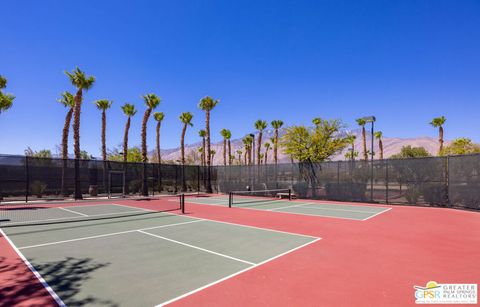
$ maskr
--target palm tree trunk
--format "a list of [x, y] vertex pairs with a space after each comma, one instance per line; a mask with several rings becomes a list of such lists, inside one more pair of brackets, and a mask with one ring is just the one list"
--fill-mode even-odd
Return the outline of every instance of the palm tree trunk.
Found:
[[142, 191], [142, 195], [144, 196], [148, 196], [147, 170], [147, 142], [146, 144], [147, 133], [146, 128], [147, 130], [147, 123], [152, 110], [153, 109], [149, 108], [145, 111], [144, 116], [142, 122], [141, 138], [142, 148], [142, 152], [143, 172], [142, 176], [143, 178]]
[[82, 97], [82, 89], [78, 89], [76, 94], [74, 98], [75, 104], [73, 117], [74, 117], [73, 127], [74, 139], [74, 145], [75, 167], [74, 177], [75, 183], [74, 182], [75, 189], [75, 199], [82, 199], [82, 194], [80, 182], [80, 168], [79, 159], [81, 158], [80, 141], [80, 120]]
[[366, 133], [365, 126], [362, 126], [362, 134], [363, 150], [364, 160], [367, 161], [368, 161], [367, 147], [366, 144]]
[[274, 145], [274, 161], [276, 165], [278, 161], [278, 155], [277, 157], [278, 151], [278, 129], [275, 129], [274, 138], [275, 138]]
[[181, 176], [182, 180], [182, 192], [184, 192], [186, 191], [186, 187], [185, 176], [184, 177], [185, 171], [185, 151], [184, 140], [187, 127], [187, 124], [184, 124], [182, 131], [181, 138], [181, 162], [182, 172]]
[[63, 160], [62, 171], [62, 175], [61, 190], [64, 196], [67, 197], [68, 195], [68, 189], [65, 184], [66, 170], [67, 166], [68, 152], [68, 140], [70, 125], [73, 113], [73, 108], [70, 108], [66, 115], [65, 119], [64, 126], [62, 133], [62, 156]]
[[158, 164], [161, 164], [161, 159], [160, 142], [160, 135], [161, 121], [158, 121], [156, 127], [156, 148]]
[[232, 165], [232, 161], [231, 148], [231, 143], [229, 138], [228, 143], [228, 157], [229, 165]]
[[257, 148], [258, 146], [257, 151], [257, 164], [260, 165], [261, 163], [261, 145], [262, 137], [262, 133], [261, 130], [258, 137]]
[[127, 120], [124, 132], [123, 151], [123, 162], [125, 163], [127, 162], [128, 152], [128, 137], [131, 120], [130, 115]]
[[203, 152], [202, 150], [203, 166], [207, 165], [206, 164], [206, 141], [204, 136], [202, 139], [202, 144]]
[[264, 164], [267, 164], [268, 156], [268, 150], [265, 151]]
[[244, 164], [247, 165], [248, 165], [247, 162], [248, 151], [246, 148], [244, 155]]
[[106, 144], [106, 111], [102, 109], [102, 129], [101, 134], [102, 150], [103, 170], [103, 186], [105, 192], [107, 190], [106, 181], [107, 166], [106, 159], [107, 161]]
[[152, 110], [153, 109], [149, 108], [145, 111], [144, 116], [142, 122], [141, 136], [142, 154], [142, 162], [146, 163], [147, 161], [147, 144], [146, 140], [147, 136], [147, 126], [148, 120], [150, 116]]
[[161, 193], [163, 189], [162, 183], [161, 164], [162, 163], [161, 158], [160, 141], [160, 137], [161, 121], [158, 121], [156, 127], [156, 147], [158, 164], [157, 165], [158, 185], [159, 193]]
[[226, 144], [226, 140], [224, 137], [223, 142], [223, 154], [224, 166], [228, 165], [227, 164], [226, 156], [227, 152]]
[[380, 155], [380, 160], [383, 160], [383, 143], [381, 139], [379, 139], [379, 143]]
[[441, 125], [439, 128], [439, 155], [442, 154], [443, 150], [444, 138], [443, 140], [444, 134], [443, 128]]
[[104, 109], [102, 112], [102, 130], [101, 134], [102, 150], [102, 160], [105, 161], [107, 160], [106, 145], [106, 112]]
[[[131, 121], [131, 119], [129, 115], [125, 126], [124, 134], [123, 147], [123, 160], [124, 164], [123, 166], [125, 174], [126, 177], [127, 167], [128, 147], [128, 138]], [[123, 186], [124, 192], [126, 195], [130, 192], [126, 189], [128, 188], [126, 182], [126, 180], [123, 181], [124, 185]]]
[[206, 154], [207, 160], [207, 184], [206, 191], [207, 193], [211, 193], [213, 192], [211, 184], [211, 172], [210, 168], [212, 160], [211, 153], [211, 149], [210, 128], [210, 112], [208, 109], [206, 112], [206, 136], [207, 150]]

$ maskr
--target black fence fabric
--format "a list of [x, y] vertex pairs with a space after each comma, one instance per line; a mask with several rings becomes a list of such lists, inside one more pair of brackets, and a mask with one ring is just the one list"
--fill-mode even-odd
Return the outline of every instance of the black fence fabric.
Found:
[[394, 204], [435, 206], [464, 208], [480, 210], [480, 154], [469, 156], [437, 157], [407, 159], [392, 159], [369, 161], [333, 161], [318, 163], [300, 163], [269, 165], [245, 166], [217, 166], [212, 169], [214, 180], [213, 184], [214, 190], [224, 193], [235, 190], [292, 189], [298, 198], [362, 202], [372, 202]]
[[[436, 157], [409, 159], [392, 159], [369, 161], [333, 161], [318, 163], [292, 163], [288, 164], [214, 166], [210, 168], [192, 165], [183, 166], [179, 165], [131, 163], [93, 160], [79, 160], [78, 182], [83, 197], [106, 197], [110, 195], [124, 196], [141, 195], [145, 187], [149, 195], [206, 191], [209, 184], [207, 172], [211, 173], [211, 186], [214, 192], [227, 193], [237, 190], [258, 190], [291, 189], [297, 197], [302, 198], [349, 201], [374, 202], [393, 204], [409, 204], [456, 207], [480, 210], [480, 155], [467, 155], [463, 156]], [[75, 160], [51, 159], [4, 155], [0, 155], [0, 202], [44, 199], [48, 200], [73, 198], [75, 187]]]
[[[206, 173], [198, 166], [189, 166], [156, 164], [128, 163], [109, 161], [87, 160], [80, 160], [78, 170], [78, 182], [83, 198], [117, 196], [141, 195], [145, 184], [149, 195], [162, 194], [175, 194], [181, 192], [197, 192], [204, 189], [205, 184], [202, 177]], [[75, 185], [75, 160], [69, 159], [55, 159], [0, 155], [0, 202], [12, 201], [51, 200], [58, 200], [74, 197]]]

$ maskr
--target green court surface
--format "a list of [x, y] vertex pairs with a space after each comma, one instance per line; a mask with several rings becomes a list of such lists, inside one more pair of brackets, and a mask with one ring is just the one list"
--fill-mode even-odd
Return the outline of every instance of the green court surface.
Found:
[[[97, 305], [150, 306], [167, 303], [242, 272], [260, 265], [273, 259], [319, 240], [319, 238], [178, 215], [167, 213], [150, 213], [145, 215], [126, 216], [110, 219], [85, 220], [51, 224], [8, 227], [2, 229], [18, 249], [40, 274], [63, 302], [67, 305]], [[96, 215], [122, 212], [133, 209], [109, 203], [108, 205], [70, 206], [59, 210], [68, 215], [70, 211], [89, 215]], [[52, 218], [63, 218], [56, 207], [44, 210], [44, 217], [48, 219], [48, 213], [51, 209]]]
[[[291, 201], [287, 200], [281, 200], [256, 198], [240, 197], [238, 203], [234, 203], [232, 207], [246, 208], [250, 209], [270, 211], [306, 215], [325, 217], [349, 219], [364, 221], [391, 209], [392, 208], [355, 205], [313, 202], [304, 202], [300, 200]], [[190, 203], [223, 206], [228, 206], [228, 195], [219, 195], [208, 197], [199, 197], [191, 196], [186, 198], [186, 202]]]

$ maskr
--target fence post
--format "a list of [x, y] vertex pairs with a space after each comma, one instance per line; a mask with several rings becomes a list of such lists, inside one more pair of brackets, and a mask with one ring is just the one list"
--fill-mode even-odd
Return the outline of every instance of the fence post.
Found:
[[445, 163], [445, 191], [446, 205], [450, 207], [452, 207], [452, 206], [449, 193], [449, 188], [450, 182], [449, 178], [450, 174], [450, 157], [451, 156], [447, 155]]
[[386, 195], [386, 201], [387, 205], [389, 201], [388, 196], [389, 198], [389, 182], [388, 165], [388, 160], [386, 160], [385, 165], [385, 173]]
[[25, 196], [25, 202], [28, 202], [29, 188], [29, 171], [28, 156], [25, 156], [25, 189], [26, 187]]

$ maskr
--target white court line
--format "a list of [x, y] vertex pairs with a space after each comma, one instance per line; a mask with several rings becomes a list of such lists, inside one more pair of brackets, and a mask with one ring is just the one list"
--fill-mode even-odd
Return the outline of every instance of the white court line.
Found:
[[[291, 207], [304, 207], [309, 209], [322, 210], [344, 211], [348, 212], [363, 213], [371, 214], [374, 213], [378, 213], [376, 212], [361, 211], [355, 210], [346, 209], [334, 208], [327, 208], [311, 207], [311, 205], [318, 205], [320, 204], [312, 203], [301, 203], [301, 204], [283, 207], [278, 208], [268, 209], [268, 211], [273, 211]], [[383, 209], [382, 211], [379, 212], [383, 212]]]
[[220, 279], [201, 287], [179, 296], [159, 304], [155, 307], [164, 306], [174, 302], [186, 297], [203, 290], [217, 284], [232, 278], [245, 272], [253, 269], [266, 263], [293, 252], [299, 249], [314, 243], [322, 239], [321, 238], [317, 238], [313, 240], [302, 245], [296, 247], [280, 254], [265, 260], [252, 266], [232, 274]]
[[195, 220], [193, 221], [183, 222], [164, 225], [145, 228], [139, 229], [130, 230], [119, 232], [105, 234], [99, 235], [94, 236], [84, 237], [73, 239], [58, 241], [46, 243], [27, 246], [21, 247], [18, 249], [26, 249], [40, 247], [60, 244], [79, 241], [99, 238], [118, 235], [136, 232], [138, 231], [155, 229], [187, 224], [204, 221], [202, 220]]
[[161, 239], [175, 243], [181, 245], [196, 249], [209, 253], [226, 258], [240, 262], [254, 266], [256, 264], [251, 262], [234, 257], [216, 252], [203, 248], [193, 245], [179, 241], [168, 238], [154, 234], [142, 230], [138, 230], [138, 232]]
[[58, 207], [59, 209], [72, 213], [86, 217], [89, 215], [85, 214], [78, 212], [68, 209], [67, 209], [63, 207]]
[[67, 306], [54, 291], [50, 286], [40, 274], [27, 259], [14, 244], [4, 232], [0, 228], [0, 233], [7, 241], [24, 263], [30, 270], [35, 276], [52, 297], [58, 305], [62, 307]]
[[161, 211], [149, 209], [138, 207], [131, 206], [125, 205], [114, 203], [110, 205], [113, 205], [120, 206], [128, 208], [139, 209], [143, 211], [156, 212], [161, 212]]
[[365, 221], [378, 215], [386, 212], [392, 209], [393, 208], [388, 208], [385, 210], [377, 213], [362, 220], [363, 221]]

